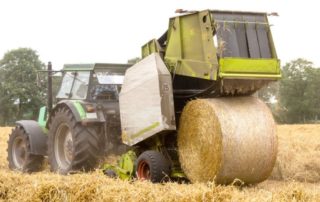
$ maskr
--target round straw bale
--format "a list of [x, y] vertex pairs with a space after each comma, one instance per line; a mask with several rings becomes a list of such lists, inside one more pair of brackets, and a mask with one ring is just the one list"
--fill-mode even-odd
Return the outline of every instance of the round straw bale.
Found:
[[189, 179], [193, 182], [204, 182], [213, 180], [217, 183], [222, 184], [232, 183], [236, 178], [246, 183], [258, 183], [268, 178], [272, 171], [276, 159], [277, 151], [277, 145], [276, 126], [271, 113], [267, 106], [257, 98], [253, 97], [237, 97], [232, 98], [198, 99], [189, 102], [184, 109], [180, 119], [180, 124], [178, 134], [178, 142], [179, 158], [182, 168]]

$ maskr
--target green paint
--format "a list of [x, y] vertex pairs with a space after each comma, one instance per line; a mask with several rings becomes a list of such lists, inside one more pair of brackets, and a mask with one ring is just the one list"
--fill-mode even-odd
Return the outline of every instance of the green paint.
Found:
[[[171, 73], [174, 74], [210, 80], [217, 80], [219, 75], [220, 78], [256, 78], [277, 79], [281, 78], [280, 68], [280, 64], [277, 58], [271, 34], [271, 32], [268, 32], [268, 36], [272, 59], [233, 58], [222, 58], [218, 61], [216, 45], [214, 44], [213, 35], [216, 32], [215, 21], [216, 14], [230, 16], [234, 16], [233, 12], [213, 11], [206, 10], [204, 11], [191, 13], [174, 17], [170, 19], [164, 56], [164, 61]], [[153, 52], [158, 52], [159, 50], [158, 45], [155, 40], [152, 40], [142, 47], [142, 53], [143, 57]], [[266, 14], [258, 13], [258, 16], [261, 16], [265, 18], [266, 23], [268, 23]], [[252, 14], [248, 13], [240, 12], [239, 15], [243, 15], [244, 17]], [[241, 23], [245, 23], [245, 21], [241, 21]]]
[[133, 139], [136, 138], [153, 129], [159, 126], [161, 124], [158, 122], [156, 122], [151, 125], [145, 128], [134, 134], [129, 138]]
[[180, 170], [173, 170], [170, 175], [170, 177], [175, 178], [186, 178], [188, 177], [184, 174], [186, 173], [184, 173]]
[[46, 106], [44, 106], [40, 108], [38, 119], [38, 123], [44, 133], [47, 134], [48, 130], [46, 129], [47, 115], [46, 116], [47, 112], [46, 114], [47, 111]]
[[219, 74], [220, 78], [256, 78], [278, 79], [281, 78], [280, 63], [278, 59], [261, 59], [233, 58], [221, 58], [220, 61], [220, 65]]
[[65, 64], [63, 68], [63, 71], [92, 71], [92, 70], [117, 72], [125, 72], [125, 70], [131, 66], [133, 65], [129, 64], [124, 64], [106, 63], [97, 63], [93, 64]]
[[63, 68], [64, 71], [89, 71], [94, 69], [94, 64], [65, 64]]
[[81, 120], [85, 119], [86, 117], [86, 113], [79, 101], [74, 101], [73, 103], [80, 116]]
[[137, 158], [136, 153], [133, 151], [131, 150], [126, 153], [122, 155], [121, 156], [118, 162], [118, 165], [116, 165], [104, 164], [102, 168], [104, 171], [108, 170], [112, 170], [117, 174], [120, 179], [125, 180], [131, 180], [134, 174], [134, 168], [135, 162]]
[[127, 172], [123, 173], [125, 172], [119, 172], [118, 174], [121, 179], [129, 179], [133, 176], [134, 172], [134, 168], [135, 162], [137, 158], [136, 153], [132, 151], [128, 151], [128, 152], [122, 155], [119, 161], [119, 167]]
[[145, 44], [142, 48], [142, 58], [144, 58], [151, 54], [157, 52], [155, 53], [159, 53], [160, 52], [160, 48], [156, 39], [154, 39]]
[[178, 67], [172, 66], [169, 68], [172, 73], [179, 75], [211, 80], [216, 80], [218, 64], [213, 38], [214, 26], [211, 16], [210, 11], [206, 10], [205, 11], [197, 12], [185, 15], [174, 17], [170, 19], [167, 37], [167, 47], [166, 45], [164, 60], [166, 64], [175, 64], [179, 63]]

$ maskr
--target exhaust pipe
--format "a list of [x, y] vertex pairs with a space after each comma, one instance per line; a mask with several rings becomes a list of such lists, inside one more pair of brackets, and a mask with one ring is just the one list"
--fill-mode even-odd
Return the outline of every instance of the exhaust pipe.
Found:
[[52, 88], [52, 66], [51, 62], [48, 62], [47, 70], [48, 74], [48, 79], [47, 96], [48, 96], [47, 105], [48, 113], [50, 114], [52, 110], [53, 101]]

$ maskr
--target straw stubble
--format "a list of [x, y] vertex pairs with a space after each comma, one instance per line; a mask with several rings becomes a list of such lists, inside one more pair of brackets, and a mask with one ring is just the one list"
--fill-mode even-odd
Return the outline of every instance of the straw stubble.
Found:
[[[252, 186], [246, 187], [224, 186], [216, 185], [209, 183], [178, 184], [176, 183], [154, 184], [148, 182], [132, 181], [124, 181], [117, 179], [112, 179], [104, 176], [99, 169], [95, 172], [63, 176], [49, 172], [48, 169], [39, 173], [31, 174], [22, 174], [9, 170], [6, 158], [7, 154], [6, 150], [7, 146], [8, 135], [11, 131], [11, 127], [0, 127], [0, 201], [108, 201], [183, 201], [187, 202], [192, 201], [318, 201], [320, 197], [320, 180], [319, 176], [311, 175], [303, 175], [310, 172], [307, 168], [316, 170], [320, 161], [320, 138], [319, 133], [320, 125], [288, 125], [283, 126], [278, 126], [279, 138], [279, 156], [275, 174], [281, 173], [281, 181], [268, 180], [262, 183]], [[293, 179], [298, 181], [302, 179], [303, 182], [298, 182], [290, 181]], [[304, 182], [312, 179], [313, 184]], [[293, 154], [295, 158], [291, 158]]]

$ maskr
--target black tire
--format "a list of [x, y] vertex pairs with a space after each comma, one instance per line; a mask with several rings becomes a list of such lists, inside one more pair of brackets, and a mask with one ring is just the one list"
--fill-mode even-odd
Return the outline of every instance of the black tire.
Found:
[[168, 179], [171, 170], [170, 168], [170, 164], [166, 158], [159, 152], [151, 150], [143, 152], [136, 161], [136, 175], [137, 179], [142, 180], [149, 180], [154, 183], [162, 182]]
[[94, 169], [98, 164], [103, 151], [104, 138], [101, 131], [98, 126], [84, 126], [77, 122], [76, 121], [71, 111], [65, 108], [59, 108], [55, 113], [50, 124], [48, 136], [48, 158], [50, 166], [50, 171], [65, 174], [78, 171], [89, 171]]
[[27, 173], [37, 172], [42, 170], [44, 166], [44, 156], [31, 154], [30, 143], [28, 135], [24, 129], [20, 126], [16, 126], [12, 131], [12, 132], [9, 137], [8, 143], [7, 154], [8, 154], [7, 159], [9, 165], [9, 169]]

